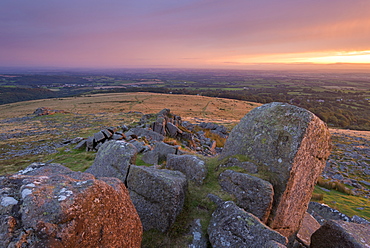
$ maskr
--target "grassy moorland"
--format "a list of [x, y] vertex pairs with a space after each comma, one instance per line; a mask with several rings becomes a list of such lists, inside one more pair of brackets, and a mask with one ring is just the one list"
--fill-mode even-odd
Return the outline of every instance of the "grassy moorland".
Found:
[[253, 71], [231, 70], [201, 70], [159, 69], [123, 69], [121, 70], [83, 71], [64, 72], [60, 71], [51, 72], [0, 74], [0, 104], [44, 98], [55, 98], [85, 94], [135, 92], [169, 93], [176, 94], [199, 95], [241, 100], [259, 103], [266, 103], [274, 101], [287, 102], [308, 109], [317, 115], [332, 127], [370, 131], [370, 88], [369, 83], [370, 73], [315, 71], [306, 72], [288, 71]]
[[[193, 123], [206, 122], [212, 122], [224, 124], [230, 129], [249, 111], [260, 104], [237, 100], [191, 95], [159, 94], [149, 93], [110, 93], [108, 94], [95, 94], [78, 97], [45, 99], [0, 105], [0, 125], [1, 129], [0, 138], [0, 174], [13, 173], [24, 168], [33, 162], [45, 162], [50, 161], [63, 164], [74, 170], [83, 171], [91, 165], [95, 157], [95, 152], [77, 151], [72, 149], [75, 145], [62, 143], [77, 137], [87, 137], [105, 127], [128, 125], [138, 121], [142, 114], [156, 113], [165, 108], [170, 108], [171, 112]], [[213, 158], [207, 158], [207, 166], [210, 173], [202, 187], [194, 185], [189, 186], [191, 190], [185, 203], [186, 215], [180, 215], [170, 234], [165, 235], [155, 232], [147, 234], [145, 242], [150, 243], [154, 242], [158, 245], [163, 244], [168, 237], [180, 236], [181, 226], [191, 218], [197, 218], [210, 212], [215, 206], [206, 199], [206, 192], [218, 193], [225, 199], [229, 197], [219, 192], [220, 188], [217, 184], [217, 177], [220, 172], [214, 168], [218, 168], [218, 160]], [[369, 199], [359, 196], [342, 193], [335, 189], [325, 190], [321, 187], [316, 187], [315, 194], [320, 196], [319, 200], [351, 216], [355, 214], [370, 219], [370, 204]], [[341, 135], [360, 136], [370, 141], [370, 132], [363, 131], [337, 130], [332, 129], [335, 143], [341, 140], [335, 137]], [[65, 113], [35, 117], [31, 115], [38, 107], [45, 107], [65, 111]], [[357, 180], [370, 180], [363, 176]], [[159, 242], [155, 237], [162, 235]]]

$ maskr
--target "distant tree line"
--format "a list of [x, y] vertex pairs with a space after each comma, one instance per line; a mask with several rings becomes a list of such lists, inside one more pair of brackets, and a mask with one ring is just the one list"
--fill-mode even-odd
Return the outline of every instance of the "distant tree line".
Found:
[[0, 87], [0, 104], [4, 104], [22, 101], [34, 100], [39, 99], [50, 98], [57, 97], [57, 95], [52, 91], [46, 89], [38, 88], [29, 88], [7, 87]]

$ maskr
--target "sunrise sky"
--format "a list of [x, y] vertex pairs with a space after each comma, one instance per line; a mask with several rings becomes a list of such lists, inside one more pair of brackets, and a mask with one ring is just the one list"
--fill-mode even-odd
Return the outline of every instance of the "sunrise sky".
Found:
[[0, 0], [0, 66], [31, 66], [119, 68], [128, 67], [199, 68], [261, 68], [275, 66], [290, 66], [320, 64], [342, 64], [362, 67], [370, 65], [370, 0], [364, 0], [181, 0], [58, 0]]

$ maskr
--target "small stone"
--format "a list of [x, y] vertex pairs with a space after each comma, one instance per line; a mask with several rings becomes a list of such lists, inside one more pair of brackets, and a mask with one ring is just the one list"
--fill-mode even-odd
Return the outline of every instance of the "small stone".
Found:
[[3, 197], [1, 200], [1, 205], [5, 207], [9, 206], [10, 205], [14, 205], [18, 204], [18, 202], [15, 198], [11, 197]]

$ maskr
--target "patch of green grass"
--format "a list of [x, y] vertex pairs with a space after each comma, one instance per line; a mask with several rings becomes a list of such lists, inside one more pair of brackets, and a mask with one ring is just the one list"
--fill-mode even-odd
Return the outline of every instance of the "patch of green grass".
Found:
[[142, 159], [143, 154], [141, 153], [139, 154], [138, 154], [136, 158], [136, 163], [134, 163], [138, 166], [152, 166], [151, 164], [145, 163]]
[[325, 191], [316, 186], [313, 193], [316, 194], [322, 194], [324, 199], [319, 201], [320, 203], [324, 203], [333, 208], [351, 217], [354, 215], [356, 215], [370, 220], [370, 200], [362, 197], [350, 195], [336, 191], [337, 190], [331, 190], [328, 192]]
[[75, 150], [68, 146], [61, 149], [58, 153], [46, 155], [44, 158], [44, 161], [50, 161], [53, 163], [59, 163], [69, 168], [74, 171], [84, 171], [91, 166], [95, 158], [96, 154], [95, 152], [88, 152], [81, 150]]
[[167, 233], [163, 233], [152, 230], [144, 232], [143, 238], [142, 247], [186, 247], [189, 242], [192, 238], [191, 234], [189, 233], [189, 229], [192, 222], [197, 219], [200, 219], [203, 230], [203, 234], [207, 232], [207, 228], [211, 218], [211, 216], [217, 207], [207, 196], [207, 195], [211, 193], [218, 196], [224, 201], [235, 200], [231, 195], [222, 190], [218, 182], [218, 176], [222, 171], [231, 168], [222, 168], [222, 170], [217, 170], [221, 162], [216, 158], [208, 158], [206, 161], [206, 165], [208, 172], [207, 176], [204, 181], [203, 185], [197, 185], [190, 181], [188, 185], [188, 191], [185, 200], [183, 210], [177, 217], [175, 222]]

